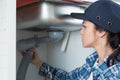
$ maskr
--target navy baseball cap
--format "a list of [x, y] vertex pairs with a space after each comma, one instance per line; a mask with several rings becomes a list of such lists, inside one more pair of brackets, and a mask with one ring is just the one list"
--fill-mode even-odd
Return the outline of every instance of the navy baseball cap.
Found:
[[101, 0], [97, 1], [93, 3], [86, 9], [84, 13], [71, 13], [71, 17], [78, 19], [87, 20], [88, 20], [107, 30], [114, 33], [120, 33], [120, 5], [116, 3], [111, 0]]

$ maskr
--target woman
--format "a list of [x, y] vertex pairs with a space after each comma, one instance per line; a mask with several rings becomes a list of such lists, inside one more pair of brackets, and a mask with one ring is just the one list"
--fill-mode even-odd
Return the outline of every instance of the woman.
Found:
[[49, 67], [49, 71], [52, 75], [52, 80], [119, 80], [120, 78], [120, 5], [117, 4], [110, 0], [99, 0], [101, 1], [97, 1], [89, 6], [86, 10], [85, 13], [73, 13], [70, 15], [74, 18], [81, 19], [85, 20], [83, 22], [83, 26], [80, 32], [80, 33], [82, 37], [82, 41], [83, 47], [91, 47], [95, 49], [96, 51], [86, 58], [86, 63], [81, 67], [74, 70], [70, 72], [69, 73], [61, 69], [57, 68], [55, 68], [43, 62], [39, 59], [37, 51], [34, 49], [31, 50], [34, 52], [34, 56], [32, 60], [32, 62], [38, 69], [39, 67], [39, 74], [45, 76], [46, 76], [48, 72], [47, 70]]

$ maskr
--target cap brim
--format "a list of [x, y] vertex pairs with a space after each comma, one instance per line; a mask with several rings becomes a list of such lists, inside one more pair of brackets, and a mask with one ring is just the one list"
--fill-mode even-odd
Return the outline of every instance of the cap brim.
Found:
[[74, 18], [79, 19], [86, 20], [86, 17], [84, 13], [71, 13], [71, 17]]

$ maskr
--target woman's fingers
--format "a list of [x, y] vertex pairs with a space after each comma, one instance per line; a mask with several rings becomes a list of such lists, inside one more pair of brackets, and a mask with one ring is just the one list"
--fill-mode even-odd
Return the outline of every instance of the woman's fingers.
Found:
[[[38, 68], [42, 65], [42, 61], [39, 59], [38, 52], [35, 48], [30, 49], [31, 52], [33, 52], [33, 57], [31, 61], [32, 65], [33, 64]], [[19, 51], [22, 56], [24, 56], [26, 53], [26, 51]]]
[[19, 51], [19, 52], [23, 57], [25, 54], [25, 52], [23, 51]]

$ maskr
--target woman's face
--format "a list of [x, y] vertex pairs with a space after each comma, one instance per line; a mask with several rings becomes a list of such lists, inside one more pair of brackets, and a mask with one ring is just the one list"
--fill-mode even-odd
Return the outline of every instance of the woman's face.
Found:
[[97, 30], [94, 28], [96, 27], [95, 24], [91, 23], [93, 22], [87, 21], [83, 21], [83, 26], [80, 32], [80, 33], [82, 37], [82, 43], [83, 47], [93, 47], [95, 44], [97, 40], [97, 33], [96, 35]]

